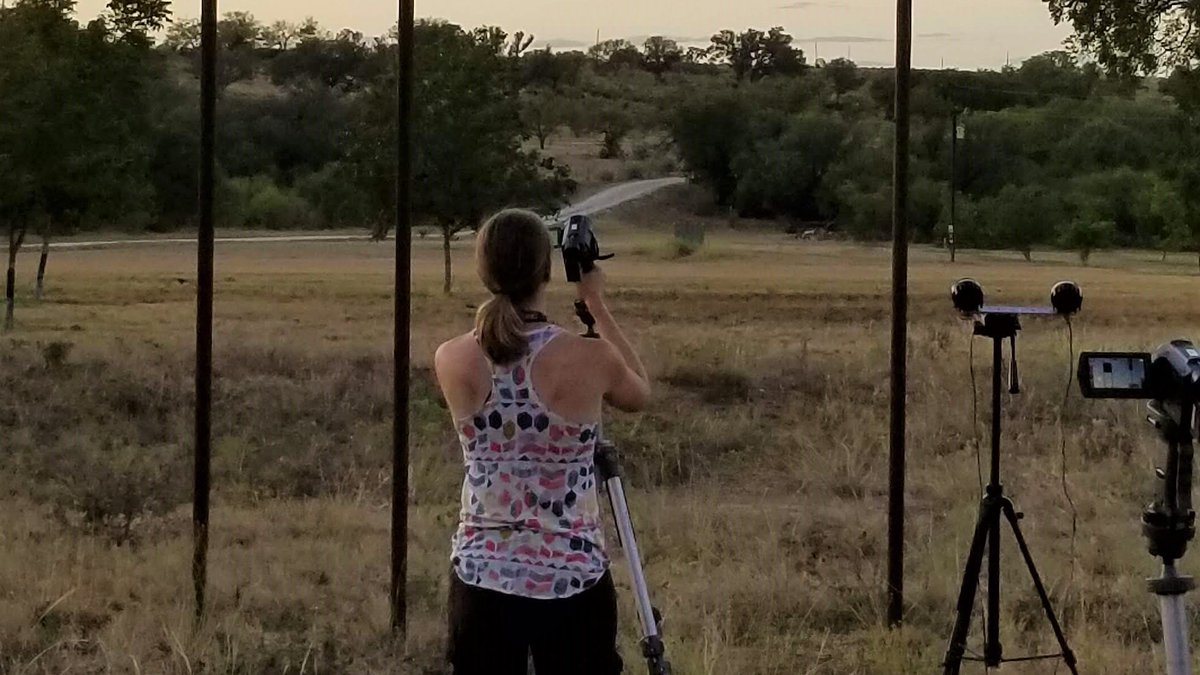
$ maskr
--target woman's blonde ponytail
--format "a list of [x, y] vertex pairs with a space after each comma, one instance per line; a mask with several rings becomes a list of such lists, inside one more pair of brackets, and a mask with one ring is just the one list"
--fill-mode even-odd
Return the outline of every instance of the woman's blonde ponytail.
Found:
[[523, 319], [512, 299], [506, 295], [495, 295], [478, 309], [476, 320], [476, 334], [482, 348], [492, 362], [498, 364], [508, 364], [517, 360], [526, 353], [529, 346]]
[[496, 365], [509, 365], [524, 356], [529, 347], [523, 310], [549, 280], [552, 248], [546, 226], [537, 214], [522, 210], [505, 210], [493, 216], [480, 228], [477, 239], [476, 259], [479, 276], [493, 297], [479, 308], [476, 319], [476, 336], [487, 356]]

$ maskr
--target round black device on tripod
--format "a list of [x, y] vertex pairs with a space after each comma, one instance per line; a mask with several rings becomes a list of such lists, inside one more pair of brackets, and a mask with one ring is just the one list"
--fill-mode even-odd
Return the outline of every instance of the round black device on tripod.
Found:
[[[1072, 674], [1077, 674], [1076, 659], [1067, 643], [1018, 522], [1023, 516], [1004, 493], [1000, 477], [1001, 422], [1003, 358], [1003, 341], [1010, 340], [1010, 394], [1020, 393], [1016, 346], [1016, 336], [1021, 329], [1020, 316], [1062, 316], [1068, 318], [1082, 307], [1082, 294], [1075, 283], [1067, 281], [1056, 284], [1050, 294], [1051, 307], [986, 306], [983, 287], [973, 279], [961, 279], [952, 286], [951, 297], [954, 307], [963, 316], [974, 320], [974, 336], [989, 338], [993, 344], [991, 454], [990, 479], [983, 497], [958, 597], [956, 620], [944, 663], [944, 675], [959, 675], [963, 660], [979, 660], [992, 669], [1015, 659], [1004, 659], [1000, 636], [1000, 539], [1002, 518], [1008, 522], [1060, 649], [1058, 654], [1019, 658], [1014, 660], [1062, 659]], [[981, 657], [967, 657], [967, 641], [986, 551], [987, 559], [986, 633]]]

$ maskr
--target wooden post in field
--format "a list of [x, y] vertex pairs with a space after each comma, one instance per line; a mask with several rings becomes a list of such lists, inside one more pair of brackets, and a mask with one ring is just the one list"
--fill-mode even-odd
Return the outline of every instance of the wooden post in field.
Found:
[[394, 339], [394, 397], [392, 530], [391, 534], [392, 558], [390, 602], [392, 629], [402, 640], [406, 634], [407, 611], [406, 592], [407, 556], [409, 439], [410, 320], [411, 308], [411, 230], [412, 220], [411, 199], [414, 24], [414, 0], [399, 0], [398, 41], [398, 85], [395, 290]]
[[197, 621], [204, 615], [207, 575], [207, 556], [209, 527], [212, 373], [214, 232], [213, 211], [215, 162], [214, 153], [215, 128], [217, 0], [203, 0], [201, 24], [202, 73], [201, 78], [201, 158], [199, 170], [199, 203], [200, 219], [198, 236], [195, 395], [196, 399], [195, 418], [193, 530], [194, 543], [193, 578]]
[[903, 619], [905, 469], [906, 437], [906, 405], [908, 265], [908, 215], [911, 53], [912, 39], [912, 0], [897, 0], [897, 30], [895, 76], [895, 148], [893, 198], [893, 314], [891, 356], [890, 474], [888, 525], [888, 625], [898, 627]]

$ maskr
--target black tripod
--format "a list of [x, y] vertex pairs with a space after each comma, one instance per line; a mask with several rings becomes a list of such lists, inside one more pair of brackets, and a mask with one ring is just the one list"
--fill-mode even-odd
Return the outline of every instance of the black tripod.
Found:
[[[662, 614], [652, 605], [623, 483], [618, 451], [614, 445], [598, 437], [596, 445], [595, 462], [596, 476], [607, 492], [620, 543], [628, 564], [638, 610], [642, 637], [640, 644], [643, 657], [646, 661], [649, 675], [671, 675], [671, 667], [665, 656], [665, 646], [662, 639]], [[583, 337], [599, 339], [599, 335], [595, 330], [595, 321], [584, 302], [576, 301], [575, 306], [577, 315], [587, 330]]]
[[[989, 668], [995, 668], [1006, 662], [1062, 658], [1072, 674], [1077, 675], [1076, 658], [1068, 645], [1018, 523], [1024, 514], [1017, 512], [1011, 500], [1004, 495], [1000, 476], [1001, 402], [1003, 340], [1011, 341], [1010, 393], [1017, 394], [1020, 390], [1016, 351], [1016, 337], [1021, 327], [1016, 314], [993, 313], [985, 315], [975, 323], [974, 335], [993, 340], [992, 423], [990, 481], [982, 501], [957, 605], [957, 617], [944, 664], [944, 675], [958, 675], [963, 660], [982, 661]], [[1000, 635], [1000, 535], [1002, 514], [1009, 523], [1061, 650], [1056, 654], [1004, 659]], [[987, 618], [983, 657], [966, 657], [966, 645], [977, 594], [985, 547], [988, 555]]]

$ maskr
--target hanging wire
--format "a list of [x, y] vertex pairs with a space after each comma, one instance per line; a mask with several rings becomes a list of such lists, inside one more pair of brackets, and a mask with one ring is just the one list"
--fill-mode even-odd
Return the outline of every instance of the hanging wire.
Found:
[[982, 463], [978, 430], [979, 426], [977, 380], [975, 366], [975, 341], [973, 335], [969, 339], [969, 349], [970, 373], [972, 392], [972, 442], [974, 449], [977, 468], [977, 475], [980, 501], [984, 496], [984, 488], [982, 474]]
[[[984, 486], [982, 474], [982, 465], [979, 430], [978, 401], [978, 391], [975, 364], [975, 343], [974, 334], [968, 336], [969, 344], [969, 367], [972, 391], [972, 442], [976, 459], [979, 496], [981, 504], [984, 497]], [[987, 615], [981, 603], [979, 607], [983, 634], [987, 636]]]
[[[1077, 560], [1077, 533], [1078, 511], [1070, 491], [1067, 479], [1068, 461], [1066, 452], [1067, 442], [1065, 423], [1065, 411], [1069, 400], [1071, 388], [1074, 378], [1075, 349], [1074, 345], [1073, 326], [1068, 315], [1066, 321], [1068, 332], [1069, 356], [1066, 382], [1059, 417], [1060, 451], [1061, 459], [1061, 485], [1063, 494], [1069, 506], [1071, 517], [1070, 562], [1068, 581], [1065, 596], [1069, 595], [1075, 583]], [[1064, 633], [1069, 629], [1070, 613], [1066, 612], [1063, 617], [1063, 627]], [[1056, 664], [1055, 669], [1056, 675], [1060, 664]]]

